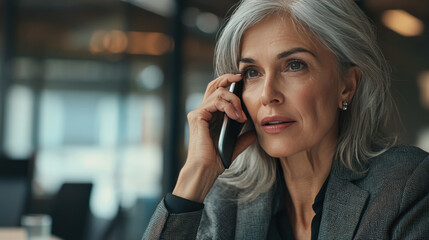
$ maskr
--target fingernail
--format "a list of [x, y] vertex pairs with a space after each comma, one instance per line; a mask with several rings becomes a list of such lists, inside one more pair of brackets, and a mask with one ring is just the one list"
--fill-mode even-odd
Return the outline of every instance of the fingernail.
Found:
[[237, 110], [236, 112], [235, 110], [236, 118], [236, 119], [240, 119], [240, 115]]

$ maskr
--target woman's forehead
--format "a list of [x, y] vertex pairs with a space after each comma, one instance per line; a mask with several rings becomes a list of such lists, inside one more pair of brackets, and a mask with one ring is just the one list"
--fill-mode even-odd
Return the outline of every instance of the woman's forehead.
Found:
[[317, 52], [321, 50], [327, 50], [327, 48], [312, 34], [310, 30], [297, 23], [290, 16], [286, 15], [285, 16], [276, 14], [268, 17], [259, 22], [245, 31], [241, 40], [240, 52], [241, 57], [245, 57], [243, 55], [251, 54], [261, 48], [269, 44], [274, 45], [281, 46], [285, 48], [291, 47], [301, 47]]

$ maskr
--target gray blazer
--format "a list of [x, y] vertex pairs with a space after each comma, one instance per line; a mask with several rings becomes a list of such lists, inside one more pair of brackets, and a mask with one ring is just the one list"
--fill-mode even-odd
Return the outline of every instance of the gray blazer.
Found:
[[[319, 234], [319, 239], [429, 239], [429, 154], [415, 147], [402, 147], [393, 148], [381, 155], [370, 160], [368, 172], [360, 174], [353, 172], [337, 163], [333, 164], [324, 202]], [[171, 214], [167, 210], [162, 200], [158, 206], [142, 239], [233, 239], [254, 240], [266, 239], [271, 217], [273, 190], [260, 195], [257, 199], [251, 202], [235, 202], [227, 200], [223, 188], [216, 183], [205, 200], [205, 208], [201, 211], [179, 214]]]

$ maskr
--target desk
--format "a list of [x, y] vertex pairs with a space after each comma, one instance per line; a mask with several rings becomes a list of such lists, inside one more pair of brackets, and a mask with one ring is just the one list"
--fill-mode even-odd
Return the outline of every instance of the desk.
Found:
[[[24, 228], [17, 227], [15, 228], [4, 227], [0, 227], [0, 240], [12, 240], [10, 239], [17, 240], [27, 240], [27, 234]], [[50, 240], [60, 240], [62, 239], [52, 236], [51, 235]]]

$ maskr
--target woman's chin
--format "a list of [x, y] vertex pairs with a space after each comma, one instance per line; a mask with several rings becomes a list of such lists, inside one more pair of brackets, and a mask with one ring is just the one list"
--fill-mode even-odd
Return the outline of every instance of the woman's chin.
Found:
[[290, 149], [284, 146], [280, 147], [266, 147], [262, 146], [262, 148], [265, 152], [266, 153], [271, 157], [276, 158], [280, 158], [289, 156], [294, 154], [294, 152]]

